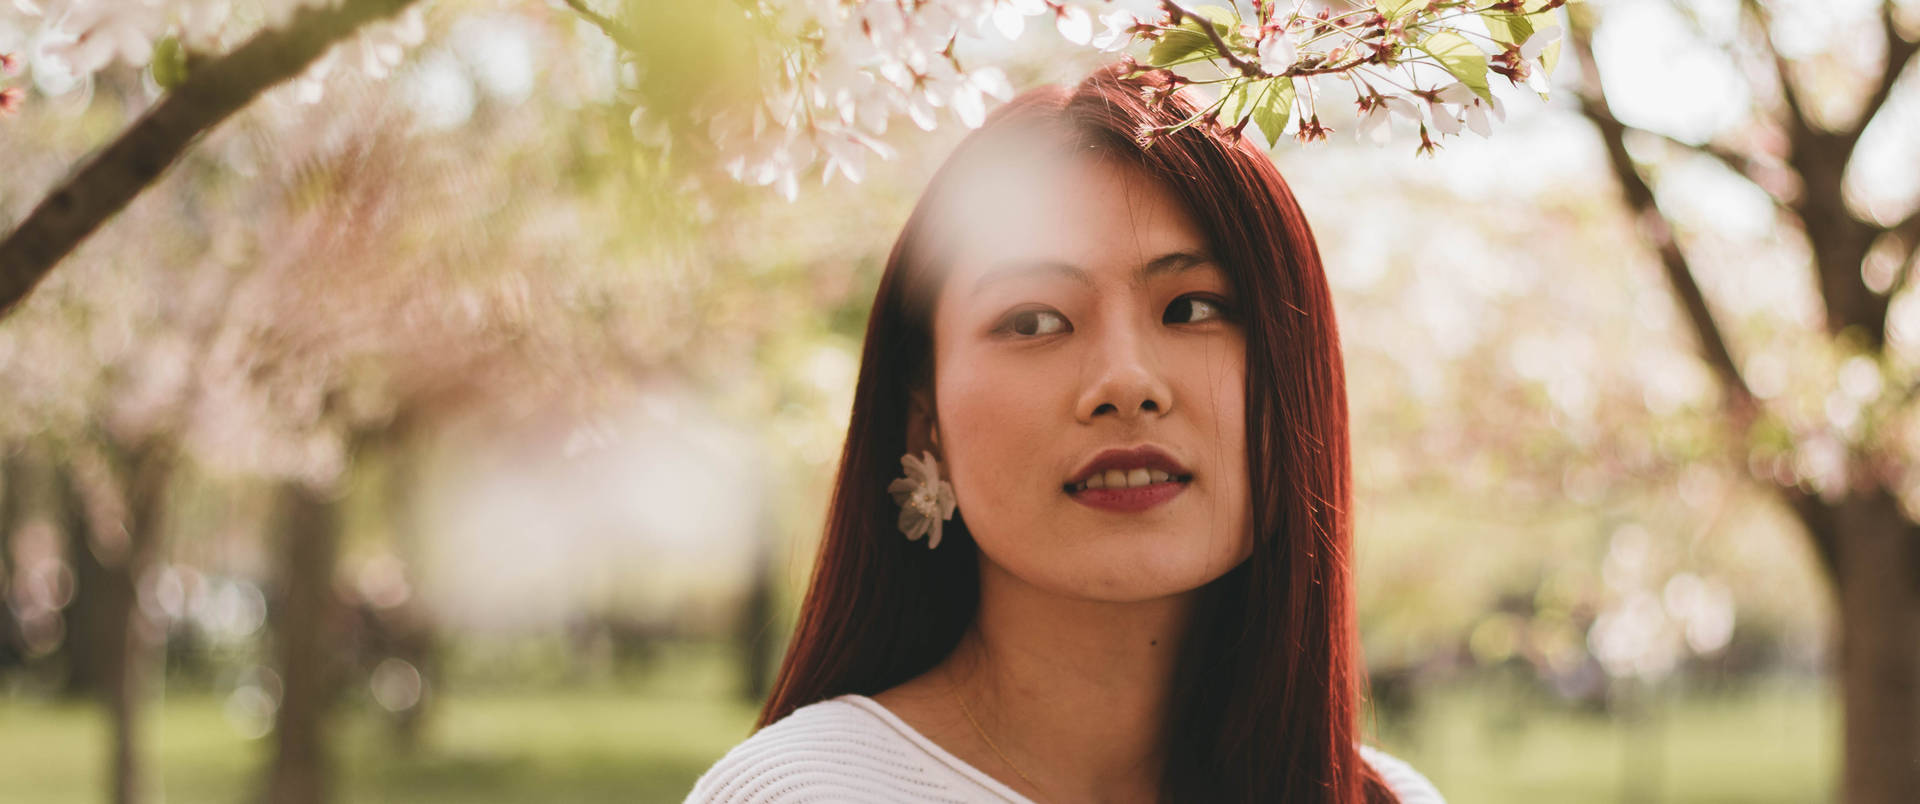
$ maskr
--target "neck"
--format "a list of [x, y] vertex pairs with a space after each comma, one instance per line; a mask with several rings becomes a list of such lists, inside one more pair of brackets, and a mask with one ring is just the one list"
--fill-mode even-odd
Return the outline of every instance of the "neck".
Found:
[[976, 620], [945, 664], [946, 675], [991, 742], [1052, 801], [1104, 800], [1152, 800], [1164, 762], [1161, 740], [1168, 717], [1175, 662], [1197, 592], [1146, 601], [1119, 603], [1062, 598], [1026, 584], [988, 561], [982, 561], [980, 606]]

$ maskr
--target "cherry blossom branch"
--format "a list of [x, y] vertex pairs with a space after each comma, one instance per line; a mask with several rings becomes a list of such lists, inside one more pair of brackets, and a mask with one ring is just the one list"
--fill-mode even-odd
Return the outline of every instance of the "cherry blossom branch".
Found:
[[1657, 251], [1665, 273], [1697, 337], [1703, 356], [1720, 380], [1735, 433], [1744, 439], [1761, 413], [1761, 402], [1751, 389], [1729, 347], [1722, 328], [1709, 307], [1686, 254], [1679, 245], [1675, 231], [1659, 207], [1653, 189], [1635, 165], [1625, 145], [1626, 127], [1614, 116], [1591, 50], [1590, 31], [1577, 27], [1569, 40], [1588, 82], [1579, 97], [1581, 112], [1599, 129], [1608, 151], [1609, 163], [1644, 236]]
[[566, 5], [579, 15], [598, 28], [617, 44], [630, 53], [639, 53], [643, 51], [643, 46], [627, 28], [615, 21], [594, 11], [585, 4], [584, 0], [565, 0]]
[[1211, 20], [1187, 10], [1172, 0], [1161, 0], [1161, 5], [1168, 12], [1170, 22], [1176, 26], [1186, 19], [1192, 19], [1196, 21], [1202, 33], [1211, 40], [1219, 56], [1244, 75], [1256, 76], [1261, 74], [1259, 66], [1236, 55], [1230, 46], [1220, 35]]
[[394, 16], [417, 0], [349, 0], [337, 6], [302, 9], [285, 28], [266, 29], [230, 53], [195, 64], [193, 73], [109, 145], [88, 159], [63, 184], [48, 194], [0, 244], [0, 318], [4, 318], [53, 268], [83, 240], [149, 186], [199, 137], [251, 102], [267, 88], [298, 75], [335, 44], [368, 23]]

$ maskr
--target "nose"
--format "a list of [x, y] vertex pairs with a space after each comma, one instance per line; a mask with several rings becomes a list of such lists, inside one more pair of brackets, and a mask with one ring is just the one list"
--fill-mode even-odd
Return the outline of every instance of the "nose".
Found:
[[1139, 419], [1149, 414], [1164, 415], [1171, 412], [1174, 402], [1172, 392], [1148, 338], [1135, 329], [1122, 325], [1106, 327], [1104, 335], [1095, 343], [1086, 363], [1090, 374], [1076, 405], [1076, 417], [1081, 423], [1090, 424], [1100, 417], [1109, 416], [1124, 420]]

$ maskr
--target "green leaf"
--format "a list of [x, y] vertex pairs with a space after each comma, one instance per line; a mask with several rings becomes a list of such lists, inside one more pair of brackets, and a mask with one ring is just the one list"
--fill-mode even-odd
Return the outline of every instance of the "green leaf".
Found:
[[168, 36], [155, 44], [151, 58], [150, 69], [156, 84], [163, 89], [171, 90], [184, 83], [187, 77], [187, 53], [175, 36]]
[[[1219, 59], [1219, 49], [1215, 47], [1198, 20], [1188, 16], [1172, 31], [1165, 31], [1146, 54], [1146, 62], [1159, 68], [1195, 56]], [[1193, 11], [1213, 24], [1213, 31], [1232, 48], [1252, 48], [1240, 31], [1240, 15], [1234, 10], [1217, 6], [1204, 6]]]
[[[1217, 58], [1220, 54], [1211, 40], [1200, 26], [1202, 23], [1189, 17], [1174, 29], [1166, 31], [1148, 52], [1148, 64], [1157, 67], [1163, 67], [1196, 55], [1202, 55], [1208, 58]], [[1239, 32], [1239, 19], [1235, 11], [1217, 6], [1206, 6], [1192, 12], [1207, 19], [1230, 46], [1246, 46], [1245, 37]]]
[[1487, 59], [1485, 53], [1459, 34], [1448, 31], [1440, 31], [1429, 36], [1419, 44], [1419, 48], [1431, 56], [1451, 74], [1482, 98], [1491, 101], [1491, 95], [1487, 79]]
[[1260, 89], [1261, 82], [1252, 80], [1241, 80], [1235, 82], [1224, 94], [1217, 115], [1222, 124], [1228, 126], [1236, 125], [1251, 109]]
[[1205, 17], [1215, 23], [1217, 29], [1221, 30], [1223, 34], [1229, 29], [1239, 24], [1240, 18], [1237, 10], [1218, 6], [1207, 6], [1195, 9], [1195, 13]]
[[1525, 42], [1534, 32], [1534, 26], [1527, 16], [1502, 12], [1494, 12], [1481, 15], [1490, 35], [1495, 41], [1510, 47], [1517, 47]]
[[1253, 110], [1254, 122], [1265, 136], [1270, 150], [1277, 144], [1288, 122], [1295, 97], [1295, 90], [1292, 78], [1269, 79], [1269, 89]]
[[1195, 30], [1189, 30], [1183, 27], [1163, 32], [1161, 38], [1150, 48], [1147, 58], [1149, 64], [1158, 67], [1163, 67], [1197, 54], [1213, 57], [1218, 55], [1211, 41], [1203, 34]]
[[1406, 12], [1425, 6], [1426, 0], [1376, 0], [1374, 7], [1377, 11], [1390, 20], [1396, 19]]

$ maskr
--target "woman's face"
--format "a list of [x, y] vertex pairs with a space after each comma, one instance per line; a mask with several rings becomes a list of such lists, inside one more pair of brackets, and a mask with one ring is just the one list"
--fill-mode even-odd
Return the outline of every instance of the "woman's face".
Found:
[[[1081, 157], [1000, 179], [988, 203], [969, 203], [964, 230], [975, 233], [956, 256], [935, 308], [935, 405], [939, 438], [962, 515], [985, 558], [1020, 581], [1050, 592], [1091, 601], [1140, 601], [1186, 592], [1219, 577], [1250, 555], [1251, 536], [1244, 436], [1244, 339], [1229, 278], [1211, 259], [1200, 229], [1175, 196], [1135, 166]], [[1136, 453], [1088, 476], [1103, 452], [1158, 449], [1171, 464]]]

